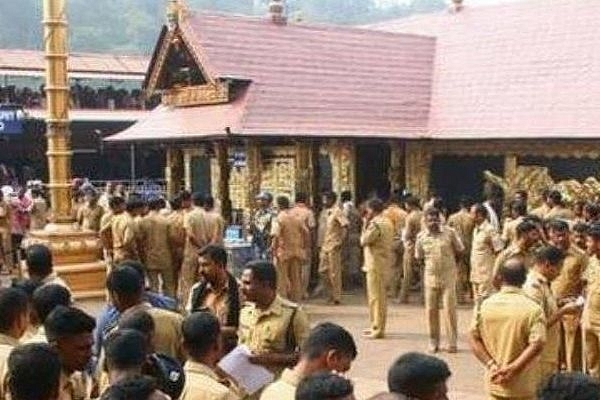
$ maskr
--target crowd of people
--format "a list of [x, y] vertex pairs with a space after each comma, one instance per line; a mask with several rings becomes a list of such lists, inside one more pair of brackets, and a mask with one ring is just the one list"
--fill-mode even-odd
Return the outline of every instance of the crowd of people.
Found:
[[[470, 349], [486, 370], [484, 386], [488, 399], [600, 399], [600, 301], [600, 205], [578, 202], [571, 209], [564, 205], [559, 191], [544, 192], [542, 206], [531, 209], [526, 191], [518, 191], [508, 202], [506, 219], [495, 195], [476, 205], [463, 198], [458, 211], [448, 216], [442, 200], [434, 197], [424, 203], [410, 194], [397, 193], [385, 202], [375, 197], [357, 206], [349, 193], [325, 193], [319, 215], [311, 209], [306, 195], [297, 192], [293, 205], [288, 197], [260, 193], [247, 228], [256, 259], [244, 265], [240, 276], [234, 276], [224, 243], [226, 224], [212, 196], [183, 191], [168, 201], [158, 195], [145, 198], [108, 183], [102, 194], [91, 185], [79, 185], [73, 199], [73, 218], [81, 228], [98, 233], [108, 268], [106, 287], [110, 298], [96, 320], [73, 304], [68, 286], [53, 270], [51, 251], [39, 244], [17, 251], [20, 231], [12, 229], [22, 213], [31, 218], [24, 227], [34, 226], [34, 205], [41, 194], [34, 190], [9, 194], [10, 202], [0, 198], [0, 232], [5, 265], [17, 268], [22, 260], [27, 277], [0, 291], [0, 375], [4, 374], [1, 396], [17, 399], [258, 399], [354, 399], [352, 382], [344, 376], [359, 353], [353, 337], [345, 328], [330, 321], [311, 327], [308, 315], [301, 304], [309, 298], [324, 295], [328, 305], [343, 305], [343, 287], [365, 280], [369, 325], [362, 334], [369, 340], [385, 339], [388, 303], [424, 302], [430, 355], [413, 353], [403, 354], [389, 369], [387, 391], [374, 399], [447, 399], [450, 366], [433, 355], [440, 351], [457, 352], [457, 302], [473, 304], [473, 319], [469, 333]], [[274, 377], [273, 382], [256, 390], [250, 390], [219, 366], [219, 360], [240, 346], [248, 350], [248, 362], [262, 367]], [[445, 326], [446, 342], [442, 347], [440, 325]], [[47, 208], [38, 223], [42, 228], [48, 218]], [[31, 370], [44, 371], [43, 380]]]
[[[139, 89], [130, 90], [124, 89], [118, 89], [112, 86], [109, 86], [97, 88], [81, 84], [77, 82], [70, 87], [71, 106], [76, 109], [107, 109], [111, 110], [118, 109], [132, 109], [137, 110], [154, 108], [158, 103], [157, 98], [149, 99], [145, 99], [143, 92]], [[0, 86], [0, 102], [5, 103], [17, 104], [27, 108], [42, 108], [45, 102], [44, 85], [41, 85], [38, 89], [27, 87], [18, 87], [14, 85], [8, 86]]]

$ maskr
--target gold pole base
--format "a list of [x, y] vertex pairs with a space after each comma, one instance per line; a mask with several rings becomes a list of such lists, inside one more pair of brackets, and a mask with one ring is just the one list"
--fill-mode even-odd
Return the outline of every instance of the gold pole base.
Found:
[[106, 265], [101, 257], [102, 251], [100, 240], [95, 232], [83, 230], [71, 223], [50, 223], [43, 230], [31, 231], [24, 240], [23, 244], [24, 248], [33, 244], [42, 244], [50, 248], [53, 256], [54, 270], [61, 278], [65, 280], [71, 289], [75, 299], [105, 298]]

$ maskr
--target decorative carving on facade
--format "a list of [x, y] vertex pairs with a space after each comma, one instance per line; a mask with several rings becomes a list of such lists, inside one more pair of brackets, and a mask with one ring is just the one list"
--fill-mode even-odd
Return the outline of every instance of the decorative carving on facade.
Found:
[[392, 191], [401, 190], [404, 186], [404, 148], [400, 142], [393, 141], [389, 143], [391, 152], [390, 153], [390, 166], [388, 172], [388, 178], [390, 183], [390, 187]]
[[429, 190], [429, 184], [431, 169], [432, 153], [428, 144], [421, 142], [409, 142], [406, 144], [405, 161], [406, 165], [405, 172], [405, 179], [407, 188], [409, 192], [423, 199], [427, 197]]
[[494, 174], [489, 171], [484, 171], [484, 177], [487, 181], [498, 185], [505, 192], [505, 198], [509, 198], [517, 189], [525, 189], [532, 195], [529, 202], [532, 207], [536, 207], [541, 204], [541, 200], [538, 195], [545, 189], [555, 189], [561, 192], [566, 202], [571, 203], [577, 200], [592, 201], [596, 201], [600, 196], [600, 183], [595, 177], [588, 177], [582, 182], [575, 180], [568, 180], [556, 182], [551, 177], [547, 167], [539, 166], [517, 166], [514, 177], [510, 182], [505, 176], [504, 178]]
[[339, 194], [343, 191], [348, 190], [354, 192], [355, 186], [355, 173], [354, 169], [355, 163], [355, 149], [352, 143], [333, 140], [327, 147], [327, 152], [330, 157], [332, 168], [332, 185], [333, 191]]
[[247, 180], [243, 183], [245, 188], [247, 188], [245, 206], [249, 213], [253, 212], [255, 208], [255, 197], [259, 194], [261, 186], [261, 181], [262, 159], [259, 145], [254, 141], [249, 141], [246, 145], [246, 160]]
[[262, 175], [261, 190], [269, 192], [275, 197], [281, 195], [288, 196], [291, 200], [295, 194], [294, 180], [295, 182], [295, 159], [291, 157], [274, 157], [276, 158], [265, 159], [262, 164], [263, 170]]
[[168, 106], [175, 106], [179, 107], [201, 105], [221, 104], [229, 102], [229, 88], [227, 83], [223, 82], [220, 82], [216, 84], [210, 84], [198, 86], [193, 86], [174, 88], [166, 90], [163, 94], [162, 103]]
[[311, 144], [306, 142], [297, 142], [295, 146], [296, 156], [295, 192], [302, 192], [306, 194], [310, 193], [312, 185], [312, 180], [314, 172], [312, 167], [311, 158]]

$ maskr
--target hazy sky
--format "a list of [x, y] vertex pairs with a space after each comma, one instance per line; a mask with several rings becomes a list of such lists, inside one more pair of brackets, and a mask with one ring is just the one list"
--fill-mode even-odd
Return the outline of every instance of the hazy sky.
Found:
[[[463, 0], [465, 5], [487, 5], [494, 4], [511, 2], [518, 1], [523, 1], [521, 0]], [[382, 4], [389, 3], [402, 3], [410, 1], [411, 0], [379, 0]], [[447, 0], [445, 0], [449, 3], [451, 1]]]

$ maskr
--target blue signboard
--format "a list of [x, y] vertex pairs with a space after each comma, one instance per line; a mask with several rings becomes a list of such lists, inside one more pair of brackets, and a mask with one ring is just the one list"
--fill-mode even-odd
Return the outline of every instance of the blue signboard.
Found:
[[23, 116], [24, 114], [22, 108], [18, 106], [6, 105], [2, 105], [0, 108], [0, 135], [15, 135], [22, 134], [24, 130], [23, 121]]

